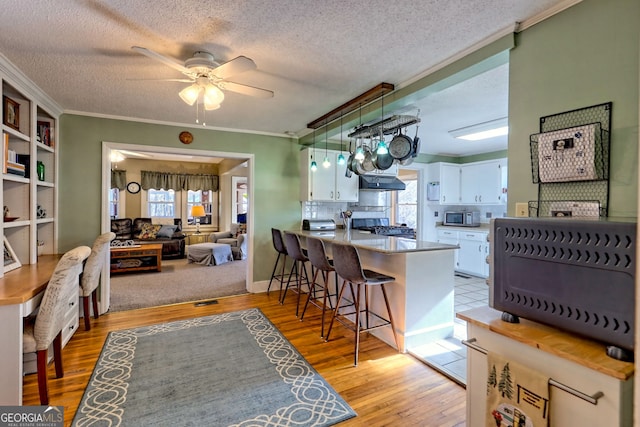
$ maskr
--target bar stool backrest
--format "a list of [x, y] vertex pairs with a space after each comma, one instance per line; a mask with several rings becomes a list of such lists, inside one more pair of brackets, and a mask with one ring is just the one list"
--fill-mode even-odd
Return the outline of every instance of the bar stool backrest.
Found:
[[274, 248], [278, 253], [282, 254], [287, 255], [287, 251], [285, 245], [283, 241], [282, 232], [278, 229], [273, 228], [271, 229], [272, 233], [272, 240]]
[[334, 267], [339, 276], [345, 280], [354, 284], [362, 283], [366, 283], [366, 279], [362, 268], [360, 258], [357, 250], [353, 245], [337, 244], [332, 244], [333, 259]]
[[324, 271], [333, 271], [334, 267], [330, 264], [327, 258], [324, 243], [320, 239], [309, 237], [307, 237], [306, 240], [307, 245], [308, 257], [312, 265], [319, 270]]
[[289, 256], [297, 261], [307, 261], [308, 259], [306, 255], [302, 251], [298, 235], [284, 231], [284, 240], [286, 249]]

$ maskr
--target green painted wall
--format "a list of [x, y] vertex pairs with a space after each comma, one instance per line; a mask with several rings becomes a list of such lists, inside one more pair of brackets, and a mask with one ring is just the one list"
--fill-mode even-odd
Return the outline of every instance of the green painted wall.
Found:
[[285, 138], [199, 129], [188, 129], [194, 136], [194, 142], [186, 147], [178, 141], [178, 135], [184, 128], [173, 126], [107, 119], [65, 114], [60, 118], [60, 143], [59, 204], [59, 250], [63, 252], [81, 244], [91, 245], [100, 232], [101, 204], [101, 154], [103, 141], [165, 147], [175, 147], [222, 152], [251, 153], [255, 155], [254, 186], [254, 281], [269, 279], [275, 256], [271, 241], [271, 227], [287, 229], [299, 226], [301, 212], [299, 198], [299, 148], [296, 141]]
[[525, 202], [537, 199], [537, 185], [532, 184], [529, 145], [529, 135], [538, 132], [540, 117], [608, 102], [613, 102], [610, 160], [609, 216], [637, 216], [638, 128], [639, 24], [640, 0], [585, 0], [580, 3], [518, 34], [515, 47], [510, 54], [509, 111], [510, 130], [508, 151], [509, 173], [508, 181], [509, 197], [508, 215], [514, 215], [516, 202]]

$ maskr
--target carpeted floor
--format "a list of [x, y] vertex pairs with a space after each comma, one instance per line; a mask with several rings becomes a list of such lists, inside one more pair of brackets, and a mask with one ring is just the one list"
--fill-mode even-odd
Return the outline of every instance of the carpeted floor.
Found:
[[74, 419], [72, 426], [104, 425], [117, 426], [188, 426], [293, 426], [297, 427], [328, 426], [356, 416], [355, 412], [297, 351], [258, 308], [113, 332], [109, 334]]
[[110, 279], [111, 297], [110, 312], [121, 311], [154, 306], [222, 297], [246, 293], [246, 278], [247, 260], [241, 260], [214, 266], [205, 266], [198, 264], [188, 263], [186, 259], [162, 261], [162, 272], [154, 272], [126, 273], [112, 275]]

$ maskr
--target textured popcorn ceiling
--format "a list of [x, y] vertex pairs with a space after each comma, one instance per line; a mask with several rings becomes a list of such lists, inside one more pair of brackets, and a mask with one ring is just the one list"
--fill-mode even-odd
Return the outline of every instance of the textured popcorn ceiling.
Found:
[[[118, 116], [194, 125], [196, 109], [183, 103], [176, 94], [186, 83], [147, 81], [138, 79], [181, 78], [180, 73], [131, 50], [132, 45], [143, 46], [182, 62], [198, 50], [210, 51], [222, 63], [242, 54], [253, 59], [259, 69], [241, 74], [230, 80], [275, 91], [274, 99], [258, 99], [228, 92], [221, 109], [206, 114], [207, 126], [282, 134], [288, 131], [302, 135], [307, 133], [306, 124], [381, 82], [401, 84], [495, 34], [567, 1], [553, 0], [254, 0], [134, 0], [3, 0], [0, 12], [0, 51], [66, 111], [111, 116]], [[473, 111], [480, 110], [498, 116], [506, 116], [507, 70], [505, 66], [439, 94], [438, 105], [425, 100], [421, 110], [423, 122], [419, 132], [444, 132], [447, 126], [460, 127], [460, 122], [449, 124], [448, 119], [465, 114], [465, 122], [474, 123]], [[446, 152], [436, 146], [423, 144], [423, 152]], [[482, 103], [478, 107], [469, 106], [471, 99]]]

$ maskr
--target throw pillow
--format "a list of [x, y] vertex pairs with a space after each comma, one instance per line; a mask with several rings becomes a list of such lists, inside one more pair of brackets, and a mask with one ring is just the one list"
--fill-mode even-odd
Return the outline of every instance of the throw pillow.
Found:
[[147, 240], [156, 239], [158, 232], [162, 226], [160, 225], [156, 225], [148, 223], [144, 223], [141, 228], [141, 230], [139, 238], [142, 240]]
[[175, 225], [162, 225], [160, 229], [157, 233], [157, 238], [171, 238], [176, 230], [177, 226]]

